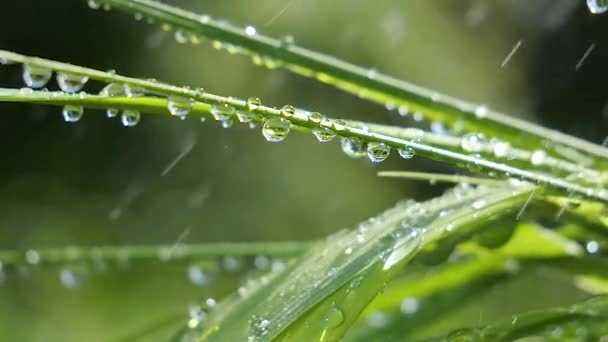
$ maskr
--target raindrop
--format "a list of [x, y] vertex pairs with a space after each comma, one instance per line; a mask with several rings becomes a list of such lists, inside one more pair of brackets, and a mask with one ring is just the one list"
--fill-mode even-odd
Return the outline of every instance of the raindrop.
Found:
[[419, 310], [420, 304], [419, 300], [415, 298], [409, 297], [402, 300], [400, 306], [400, 311], [405, 315], [410, 315], [414, 314]]
[[178, 117], [183, 118], [191, 112], [194, 101], [188, 98], [177, 96], [171, 96], [168, 98], [167, 105], [168, 109], [171, 114]]
[[100, 5], [98, 1], [96, 0], [88, 0], [88, 4], [89, 8], [94, 9], [99, 9], [100, 7]]
[[193, 265], [188, 268], [187, 273], [188, 273], [188, 277], [193, 284], [197, 286], [204, 286], [210, 283], [211, 280], [209, 275], [202, 270], [199, 266]]
[[264, 318], [253, 316], [249, 323], [250, 323], [250, 329], [251, 333], [249, 337], [249, 341], [261, 341], [264, 337], [268, 335], [269, 331], [270, 324], [271, 324], [270, 320]]
[[136, 110], [124, 110], [121, 116], [121, 121], [124, 127], [132, 127], [138, 124], [140, 120], [141, 116], [140, 112]]
[[202, 321], [204, 320], [207, 315], [207, 314], [200, 306], [196, 305], [191, 305], [189, 308], [189, 314], [188, 327], [192, 329], [197, 328]]
[[486, 204], [485, 200], [480, 200], [482, 199], [474, 201], [471, 205], [472, 209], [478, 210], [481, 209], [486, 206]]
[[64, 105], [62, 112], [65, 122], [72, 123], [78, 122], [82, 117], [84, 112], [84, 108], [82, 106], [72, 105], [66, 105], [65, 107]]
[[239, 257], [231, 256], [226, 256], [221, 259], [221, 265], [222, 267], [225, 271], [233, 273], [233, 272], [237, 272], [241, 269], [243, 265], [242, 261]]
[[35, 250], [28, 250], [25, 254], [25, 259], [28, 264], [35, 265], [39, 263], [40, 261], [40, 254]]
[[68, 93], [75, 93], [81, 90], [88, 80], [88, 76], [78, 75], [74, 75], [62, 72], [57, 72], [57, 82], [61, 90]]
[[113, 83], [109, 83], [98, 93], [100, 94], [98, 95], [111, 97], [116, 96], [126, 96], [126, 90], [124, 85], [123, 84]]
[[346, 121], [342, 119], [338, 119], [334, 121], [333, 122], [333, 128], [338, 132], [343, 132], [348, 130], [348, 127]]
[[247, 107], [249, 111], [254, 111], [258, 109], [262, 104], [261, 100], [257, 97], [250, 97], [247, 101]]
[[80, 278], [74, 271], [67, 269], [61, 269], [59, 274], [59, 278], [62, 285], [63, 286], [67, 288], [72, 289], [80, 287], [81, 283], [81, 279]]
[[413, 252], [419, 248], [422, 242], [422, 235], [418, 229], [412, 228], [404, 228], [402, 232], [396, 238], [396, 242], [382, 256], [384, 263], [383, 269], [388, 270], [403, 260], [410, 256]]
[[531, 155], [530, 160], [532, 164], [533, 165], [538, 166], [543, 164], [544, 163], [547, 156], [545, 151], [543, 150], [535, 150]]
[[374, 142], [368, 144], [367, 151], [368, 158], [374, 163], [378, 163], [384, 161], [389, 156], [390, 152], [390, 147], [384, 143]]
[[360, 158], [366, 155], [367, 144], [362, 142], [359, 138], [351, 137], [353, 138], [342, 138], [341, 142], [341, 146], [342, 150], [348, 157], [353, 158]]
[[127, 96], [131, 98], [141, 97], [144, 96], [145, 93], [145, 89], [141, 87], [133, 85], [125, 85], [125, 91]]
[[319, 124], [323, 119], [324, 118], [323, 115], [317, 112], [312, 112], [311, 114], [310, 112], [308, 119], [312, 122], [316, 124]]
[[386, 313], [378, 311], [373, 311], [368, 315], [366, 320], [370, 327], [374, 328], [379, 329], [383, 328], [387, 326], [389, 322], [389, 315]]
[[292, 118], [295, 114], [296, 111], [294, 107], [290, 105], [285, 105], [281, 110], [281, 115], [285, 117], [286, 118]]
[[283, 118], [278, 117], [274, 117], [266, 120], [263, 125], [262, 129], [262, 133], [266, 140], [270, 142], [280, 142], [284, 140], [287, 136], [290, 131], [290, 122]]
[[398, 107], [398, 111], [399, 115], [404, 117], [405, 116], [409, 113], [409, 108], [407, 106], [403, 105], [402, 105]]
[[585, 246], [588, 253], [591, 254], [596, 254], [599, 252], [600, 248], [600, 246], [598, 242], [596, 241], [588, 241]]
[[487, 116], [488, 112], [488, 108], [485, 106], [481, 105], [481, 106], [476, 107], [475, 112], [474, 112], [476, 117], [480, 119], [484, 118]]
[[492, 145], [492, 149], [495, 157], [499, 158], [503, 158], [507, 156], [511, 147], [510, 143], [502, 141], [494, 141]]
[[119, 109], [115, 108], [109, 108], [106, 110], [106, 114], [108, 118], [113, 118], [119, 115]]
[[175, 31], [174, 37], [177, 43], [182, 44], [186, 44], [188, 41], [189, 43], [189, 35], [186, 33], [180, 30], [176, 30], [178, 31]]
[[257, 32], [256, 28], [254, 26], [248, 25], [245, 29], [245, 33], [249, 36], [254, 36]]
[[484, 147], [484, 141], [485, 139], [483, 135], [484, 134], [473, 133], [467, 134], [462, 137], [461, 142], [461, 146], [464, 151], [469, 152], [479, 152], [483, 151]]
[[269, 268], [271, 264], [271, 260], [268, 256], [262, 255], [256, 255], [254, 259], [254, 264], [257, 270], [265, 270]]
[[26, 85], [31, 88], [41, 88], [45, 86], [48, 82], [52, 76], [52, 70], [45, 68], [36, 66], [32, 66], [25, 64], [23, 67], [23, 79]]
[[290, 35], [286, 35], [286, 36], [281, 37], [281, 43], [282, 47], [288, 47], [295, 44], [295, 40], [294, 36]]
[[214, 117], [217, 121], [224, 121], [230, 119], [235, 113], [235, 108], [227, 104], [222, 104], [224, 105], [215, 105], [211, 106], [211, 112]]
[[241, 111], [237, 111], [236, 116], [239, 122], [244, 123], [248, 123], [253, 121], [254, 117], [254, 115], [248, 112]]
[[413, 148], [409, 146], [402, 146], [404, 147], [400, 147], [398, 150], [399, 155], [404, 159], [410, 159], [414, 157], [416, 153], [414, 149], [415, 148]]
[[322, 319], [322, 323], [323, 327], [330, 329], [336, 328], [343, 324], [344, 320], [344, 313], [334, 302], [327, 311], [325, 315]]
[[322, 127], [316, 127], [318, 128], [314, 128], [312, 132], [315, 137], [316, 137], [318, 141], [323, 143], [328, 142], [335, 138], [336, 134], [335, 132], [328, 128]]
[[587, 4], [589, 9], [591, 13], [596, 14], [600, 14], [604, 13], [608, 11], [608, 0], [587, 0]]
[[221, 121], [221, 124], [222, 128], [229, 128], [233, 126], [234, 122], [235, 121], [231, 118], [229, 118], [229, 119]]

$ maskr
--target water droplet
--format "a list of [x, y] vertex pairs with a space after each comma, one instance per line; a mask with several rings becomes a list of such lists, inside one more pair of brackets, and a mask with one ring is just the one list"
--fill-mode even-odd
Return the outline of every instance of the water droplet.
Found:
[[316, 137], [318, 141], [323, 143], [331, 141], [336, 135], [336, 133], [330, 129], [329, 128], [321, 127], [316, 127], [318, 128], [314, 128], [312, 132], [315, 137]]
[[141, 87], [133, 85], [125, 85], [125, 91], [127, 96], [133, 98], [141, 97], [145, 95], [145, 89]]
[[260, 98], [256, 97], [250, 97], [247, 101], [247, 107], [249, 111], [256, 111], [262, 104]]
[[252, 122], [254, 118], [254, 114], [248, 112], [242, 111], [237, 111], [236, 115], [239, 122], [244, 123], [248, 123]]
[[421, 246], [422, 240], [422, 235], [418, 229], [406, 227], [398, 234], [393, 236], [395, 242], [382, 256], [382, 260], [384, 261], [383, 270], [389, 270], [395, 265], [409, 257]]
[[493, 141], [492, 147], [493, 151], [495, 157], [499, 158], [503, 158], [507, 156], [509, 152], [511, 147], [510, 143], [502, 141]]
[[108, 118], [113, 118], [119, 115], [119, 109], [115, 108], [109, 108], [106, 110], [106, 114]]
[[123, 84], [113, 83], [108, 83], [99, 93], [100, 96], [106, 96], [110, 97], [117, 96], [126, 96], [126, 90], [124, 85]]
[[488, 112], [488, 108], [487, 107], [482, 105], [483, 106], [478, 106], [475, 110], [475, 115], [476, 117], [481, 119], [486, 117]]
[[346, 121], [342, 119], [338, 119], [334, 121], [332, 125], [334, 129], [338, 132], [343, 132], [348, 130], [348, 127]]
[[194, 101], [188, 98], [177, 96], [170, 96], [167, 102], [167, 106], [170, 113], [175, 116], [181, 117], [183, 118], [191, 112]]
[[265, 270], [269, 268], [271, 264], [271, 260], [268, 256], [262, 255], [256, 255], [254, 259], [254, 266], [259, 270]]
[[544, 164], [545, 161], [547, 156], [545, 151], [543, 150], [535, 150], [531, 155], [530, 160], [532, 164], [533, 165], [538, 166]]
[[342, 310], [334, 303], [328, 308], [328, 309], [325, 315], [322, 319], [322, 326], [326, 328], [331, 329], [336, 328], [343, 324], [344, 320], [344, 314]]
[[27, 250], [25, 254], [25, 259], [27, 263], [31, 265], [35, 265], [39, 263], [40, 261], [40, 254], [35, 250]]
[[61, 269], [59, 274], [59, 278], [62, 285], [67, 288], [72, 289], [80, 287], [81, 283], [81, 280], [79, 276], [73, 271], [69, 269]]
[[311, 113], [310, 113], [308, 118], [312, 123], [319, 124], [323, 119], [324, 118], [323, 115], [317, 112], [313, 112]]
[[403, 105], [401, 105], [400, 107], [399, 105], [398, 111], [399, 115], [403, 117], [407, 116], [407, 115], [409, 112], [409, 108], [407, 106]]
[[608, 11], [608, 0], [587, 0], [587, 5], [591, 13], [596, 14], [600, 14], [604, 13]]
[[221, 265], [224, 270], [232, 273], [237, 272], [242, 269], [243, 264], [242, 259], [238, 257], [234, 256], [223, 256], [221, 260]]
[[62, 72], [57, 72], [57, 82], [61, 90], [68, 93], [74, 93], [79, 92], [88, 81], [88, 76], [78, 75], [74, 75]]
[[200, 306], [196, 305], [191, 305], [189, 308], [189, 315], [188, 326], [191, 330], [197, 328], [207, 315], [207, 314]]
[[31, 88], [41, 88], [45, 86], [48, 82], [52, 76], [53, 70], [45, 68], [36, 66], [32, 66], [25, 64], [23, 67], [23, 79], [26, 85]]
[[290, 123], [288, 120], [278, 117], [274, 117], [266, 120], [263, 125], [262, 129], [262, 133], [266, 140], [272, 142], [280, 142], [284, 140], [287, 136], [290, 131]]
[[185, 33], [184, 31], [178, 30], [176, 31], [175, 32], [174, 37], [177, 43], [181, 44], [185, 44], [189, 42], [189, 34]]
[[140, 120], [141, 115], [139, 111], [135, 110], [124, 110], [121, 116], [121, 121], [124, 127], [132, 127], [138, 124]]
[[249, 341], [252, 342], [261, 341], [264, 337], [268, 335], [270, 326], [271, 324], [270, 320], [261, 317], [253, 316], [251, 320], [249, 321], [250, 325], [250, 332]]
[[469, 152], [479, 152], [483, 151], [485, 138], [482, 134], [474, 133], [470, 133], [472, 134], [467, 134], [462, 137], [461, 142], [461, 146], [464, 151]]
[[211, 112], [214, 117], [217, 121], [224, 121], [230, 119], [235, 113], [235, 108], [231, 106], [228, 104], [225, 104], [221, 105], [215, 105], [211, 106]]
[[416, 153], [414, 149], [415, 148], [413, 148], [409, 146], [402, 146], [404, 147], [400, 147], [398, 150], [399, 155], [404, 159], [410, 159], [414, 157]]
[[409, 297], [402, 300], [400, 306], [400, 311], [405, 315], [410, 315], [414, 314], [419, 310], [420, 304], [419, 300], [413, 297]]
[[477, 210], [481, 209], [486, 206], [486, 201], [481, 199], [479, 200], [477, 200], [472, 203], [471, 206], [473, 209]]
[[600, 248], [600, 246], [598, 242], [596, 241], [588, 241], [585, 246], [588, 253], [591, 254], [596, 254], [599, 252]]
[[98, 1], [96, 0], [88, 0], [88, 7], [95, 10], [100, 8], [100, 5]]
[[193, 284], [197, 286], [204, 286], [210, 283], [211, 279], [209, 275], [205, 272], [198, 266], [194, 265], [193, 265], [188, 268], [187, 273], [188, 273], [188, 277]]
[[294, 44], [295, 44], [295, 40], [294, 36], [290, 35], [286, 35], [282, 37], [281, 38], [281, 46], [284, 47], [288, 47]]
[[256, 28], [250, 25], [248, 25], [245, 29], [245, 33], [249, 36], [254, 36], [257, 32]]
[[387, 313], [378, 311], [373, 311], [367, 316], [366, 320], [369, 326], [373, 328], [378, 329], [384, 328], [388, 325], [390, 318], [390, 317]]
[[286, 118], [292, 118], [295, 114], [296, 111], [294, 107], [290, 105], [286, 105], [282, 107], [281, 111], [281, 115]]
[[389, 156], [390, 152], [390, 147], [384, 143], [374, 142], [368, 144], [367, 151], [368, 158], [374, 163], [378, 163], [384, 161]]
[[74, 122], [78, 122], [82, 117], [84, 112], [84, 108], [82, 106], [72, 105], [66, 105], [65, 107], [64, 105], [62, 112], [65, 122], [74, 123]]
[[229, 119], [221, 121], [220, 123], [223, 129], [224, 128], [229, 128], [233, 126], [234, 124], [234, 120], [231, 118], [229, 118]]
[[342, 138], [341, 143], [342, 150], [348, 157], [353, 158], [360, 158], [366, 155], [367, 144], [362, 142], [359, 138]]

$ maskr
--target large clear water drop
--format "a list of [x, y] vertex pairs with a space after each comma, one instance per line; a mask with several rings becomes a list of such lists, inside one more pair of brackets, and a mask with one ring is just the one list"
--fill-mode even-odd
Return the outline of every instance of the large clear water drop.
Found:
[[273, 117], [265, 121], [262, 128], [262, 133], [266, 140], [272, 142], [281, 142], [286, 138], [290, 131], [290, 123], [287, 119], [277, 117]]
[[61, 90], [67, 93], [75, 93], [80, 91], [88, 81], [88, 76], [78, 75], [74, 75], [67, 73], [63, 72], [59, 72], [57, 75], [57, 82]]
[[587, 0], [587, 5], [591, 13], [596, 14], [600, 14], [604, 13], [608, 11], [608, 0]]
[[84, 108], [82, 106], [72, 105], [67, 105], [63, 108], [62, 112], [64, 119], [65, 122], [72, 123], [78, 122], [82, 117], [84, 112]]
[[48, 82], [52, 76], [52, 70], [45, 68], [36, 66], [32, 66], [25, 64], [23, 67], [23, 79], [26, 85], [31, 88], [41, 88], [45, 86]]
[[389, 156], [390, 152], [390, 147], [384, 143], [378, 142], [368, 143], [367, 152], [368, 158], [374, 163], [378, 163], [384, 161]]

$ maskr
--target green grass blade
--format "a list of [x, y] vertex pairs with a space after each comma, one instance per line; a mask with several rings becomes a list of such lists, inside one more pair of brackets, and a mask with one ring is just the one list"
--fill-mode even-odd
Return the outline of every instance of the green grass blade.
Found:
[[478, 131], [510, 141], [517, 135], [519, 144], [536, 149], [544, 149], [547, 145], [566, 146], [593, 156], [605, 166], [608, 155], [608, 149], [596, 144], [501, 113], [442, 94], [347, 62], [342, 60], [275, 39], [258, 33], [248, 34], [245, 29], [201, 15], [155, 1], [147, 0], [101, 0], [102, 5], [131, 14], [139, 14], [184, 32], [205, 36], [218, 42], [216, 46], [251, 55], [254, 60], [262, 58], [271, 61], [266, 63], [275, 66], [282, 66], [301, 75], [314, 78], [382, 104], [388, 103], [407, 106], [413, 110], [424, 112], [428, 117], [453, 125], [458, 121], [463, 121], [465, 130]]

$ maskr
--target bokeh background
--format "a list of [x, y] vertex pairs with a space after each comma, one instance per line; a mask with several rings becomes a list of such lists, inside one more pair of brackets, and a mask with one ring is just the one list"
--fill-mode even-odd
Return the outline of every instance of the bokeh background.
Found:
[[[88, 111], [78, 124], [65, 124], [57, 107], [0, 104], [0, 249], [28, 250], [49, 247], [112, 245], [116, 246], [227, 241], [275, 241], [316, 239], [360, 221], [407, 197], [426, 199], [443, 191], [424, 183], [377, 178], [376, 171], [396, 169], [450, 171], [449, 167], [417, 158], [406, 162], [393, 156], [380, 165], [346, 158], [340, 151], [338, 143], [320, 144], [311, 136], [293, 132], [282, 144], [265, 143], [259, 130], [237, 125], [225, 130], [216, 123], [144, 115], [138, 126], [126, 129], [100, 112]], [[288, 0], [245, 1], [241, 0], [175, 0], [170, 3], [236, 23], [255, 26], [260, 32], [276, 36], [293, 35], [297, 44], [346, 59], [455, 96], [477, 102], [601, 143], [608, 125], [608, 16], [591, 16], [583, 0], [473, 0], [451, 1], [429, 0]], [[136, 76], [157, 79], [239, 97], [259, 96], [267, 105], [289, 104], [334, 115], [406, 126], [429, 126], [319, 83], [279, 70], [270, 71], [254, 66], [249, 59], [214, 50], [207, 42], [198, 46], [176, 44], [173, 34], [118, 13], [89, 10], [85, 0], [46, 1], [22, 0], [2, 3], [0, 13], [0, 48]], [[0, 287], [0, 341], [102, 341], [167, 340], [175, 327], [186, 322], [188, 305], [208, 296], [219, 298], [235, 290], [243, 274], [217, 275], [212, 283], [200, 287], [189, 282], [186, 265], [154, 262], [110, 268], [102, 272], [83, 265], [67, 265], [80, 276], [78, 288], [65, 288], [60, 281], [61, 269], [32, 267], [4, 270]], [[463, 309], [456, 319], [471, 323], [486, 322], [522, 309], [578, 301], [583, 295], [559, 280], [561, 276], [542, 269], [511, 284], [504, 284]], [[22, 87], [21, 69], [0, 65], [0, 87]], [[596, 44], [583, 65], [575, 67], [591, 44]], [[502, 61], [519, 41], [520, 46], [505, 66]], [[181, 153], [185, 156], [163, 177], [163, 172]], [[102, 86], [91, 82], [85, 90], [96, 91]], [[139, 336], [142, 331], [158, 328], [153, 334]], [[521, 297], [520, 290], [526, 289], [529, 297]]]

